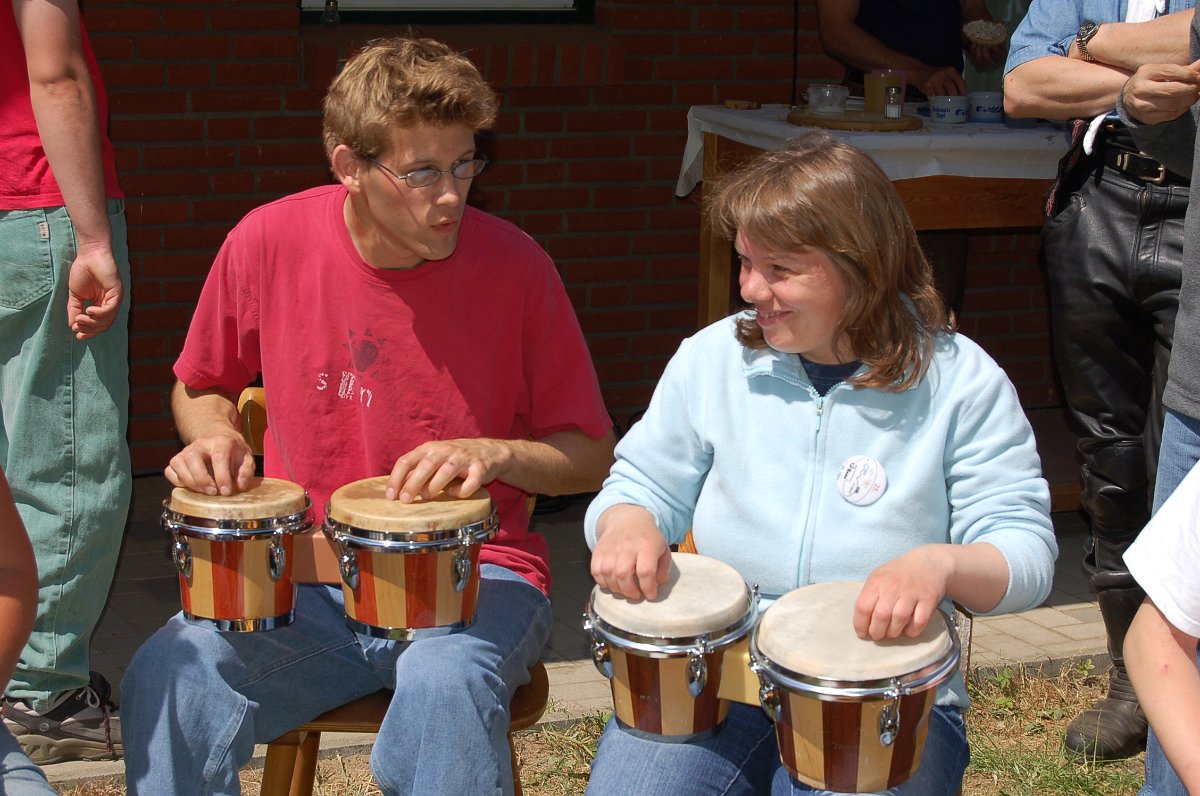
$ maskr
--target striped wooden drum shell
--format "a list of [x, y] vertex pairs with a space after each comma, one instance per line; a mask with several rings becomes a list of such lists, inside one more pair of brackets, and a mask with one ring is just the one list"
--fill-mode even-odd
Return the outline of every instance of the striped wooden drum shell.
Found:
[[250, 489], [228, 496], [202, 494], [176, 487], [165, 502], [161, 520], [164, 528], [173, 535], [173, 557], [178, 573], [183, 614], [189, 619], [210, 622], [216, 629], [232, 632], [260, 632], [289, 624], [293, 617], [296, 588], [292, 578], [294, 535], [312, 527], [311, 504], [302, 486], [274, 478], [256, 478]]
[[959, 642], [952, 621], [938, 610], [921, 636], [876, 642], [858, 638], [853, 627], [853, 608], [863, 583], [845, 581], [812, 585], [789, 592], [766, 609], [750, 640], [751, 669], [759, 676], [761, 705], [774, 722], [782, 763], [794, 779], [818, 789], [850, 793], [884, 791], [908, 780], [919, 767], [937, 687], [955, 673], [959, 656]]
[[592, 654], [598, 669], [610, 679], [616, 720], [628, 731], [657, 740], [691, 740], [715, 733], [727, 716], [729, 702], [718, 697], [729, 649], [747, 637], [757, 616], [755, 597], [737, 571], [718, 560], [695, 554], [673, 554], [669, 578], [654, 601], [631, 602], [595, 587], [585, 609], [584, 629], [593, 639]]
[[484, 488], [467, 498], [455, 498], [442, 493], [431, 499], [404, 503], [385, 497], [387, 475], [349, 483], [336, 490], [330, 498], [324, 529], [338, 552], [347, 622], [352, 629], [377, 638], [410, 639], [464, 629], [473, 623], [480, 589], [480, 552], [484, 541], [496, 535], [498, 524], [489, 494]]

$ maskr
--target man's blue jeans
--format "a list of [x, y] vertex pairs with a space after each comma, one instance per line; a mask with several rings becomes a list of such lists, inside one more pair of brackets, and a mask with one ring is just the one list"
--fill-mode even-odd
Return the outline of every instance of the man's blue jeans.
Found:
[[265, 743], [325, 711], [385, 687], [396, 691], [373, 747], [370, 766], [384, 794], [512, 794], [512, 771], [507, 739], [510, 697], [524, 682], [550, 636], [552, 613], [548, 597], [521, 577], [502, 567], [485, 564], [474, 625], [464, 631], [404, 642], [371, 638], [354, 633], [346, 626], [340, 587], [300, 586], [293, 624], [261, 633], [222, 633], [176, 615], [137, 651], [123, 681], [122, 719], [129, 795], [239, 794], [238, 770], [251, 760], [255, 743]]
[[50, 785], [41, 769], [36, 766], [24, 752], [9, 731], [0, 722], [0, 793], [4, 796], [57, 796], [58, 791]]
[[5, 695], [32, 703], [36, 710], [46, 710], [57, 695], [89, 683], [89, 642], [104, 607], [116, 564], [131, 495], [131, 469], [126, 437], [129, 399], [127, 325], [131, 292], [123, 200], [109, 199], [108, 208], [115, 256], [126, 291], [114, 326], [90, 340], [77, 341], [66, 320], [67, 275], [77, 249], [74, 229], [64, 207], [0, 211], [0, 458], [40, 568], [37, 619]]
[[[1168, 409], [1164, 421], [1153, 509], [1155, 513], [1174, 491], [1185, 476], [1200, 459], [1200, 420], [1193, 419]], [[1187, 791], [1168, 761], [1151, 727], [1148, 735], [1145, 760], [1145, 785], [1139, 792], [1139, 796], [1187, 796]]]
[[[774, 726], [758, 706], [732, 703], [726, 724], [712, 736], [697, 742], [676, 743], [645, 739], [623, 730], [611, 718], [603, 734], [591, 772], [587, 792], [590, 796], [723, 796], [765, 794], [776, 796], [827, 794], [791, 779], [780, 760]], [[928, 735], [919, 769], [909, 781], [887, 791], [888, 796], [955, 796], [970, 759], [963, 718], [955, 708], [937, 708], [930, 715]]]

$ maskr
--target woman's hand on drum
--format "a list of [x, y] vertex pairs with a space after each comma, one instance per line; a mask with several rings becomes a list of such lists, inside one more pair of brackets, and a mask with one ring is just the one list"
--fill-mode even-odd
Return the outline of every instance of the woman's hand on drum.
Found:
[[947, 545], [930, 544], [918, 547], [877, 568], [868, 576], [855, 604], [854, 627], [859, 637], [877, 641], [904, 636], [917, 637], [923, 632], [946, 594], [948, 580], [953, 572], [954, 564]]
[[658, 587], [668, 580], [671, 560], [669, 546], [649, 512], [638, 506], [622, 504], [607, 509], [597, 521], [597, 542], [591, 556], [591, 575], [601, 588], [631, 600], [656, 599]]
[[197, 438], [171, 459], [164, 474], [172, 484], [198, 493], [227, 496], [250, 488], [256, 467], [252, 451], [241, 435], [234, 430], [229, 433]]
[[443, 491], [455, 497], [468, 497], [495, 478], [511, 456], [511, 450], [503, 441], [480, 438], [426, 442], [399, 458], [390, 473], [385, 495], [408, 504], [419, 497], [427, 499]]

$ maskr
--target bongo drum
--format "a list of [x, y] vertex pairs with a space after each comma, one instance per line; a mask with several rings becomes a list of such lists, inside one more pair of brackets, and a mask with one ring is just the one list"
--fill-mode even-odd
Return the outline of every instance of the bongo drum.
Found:
[[405, 503], [384, 497], [388, 476], [380, 476], [345, 484], [331, 495], [324, 528], [338, 554], [348, 626], [371, 637], [406, 640], [468, 628], [474, 619], [480, 586], [479, 556], [483, 542], [497, 534], [498, 523], [489, 494], [482, 488], [468, 498], [455, 498], [440, 492], [436, 497]]
[[720, 561], [697, 554], [673, 554], [669, 578], [654, 601], [631, 602], [595, 586], [585, 609], [584, 629], [593, 638], [592, 655], [597, 668], [610, 680], [616, 721], [628, 731], [657, 740], [682, 741], [712, 735], [726, 719], [729, 702], [718, 697], [727, 651], [748, 635], [757, 617], [757, 597], [734, 568]]
[[312, 527], [311, 503], [301, 485], [272, 478], [255, 478], [251, 489], [228, 496], [202, 494], [176, 487], [164, 503], [161, 524], [173, 537], [172, 556], [178, 573], [183, 614], [190, 620], [207, 620], [218, 630], [236, 632], [263, 632], [292, 622], [296, 589], [291, 577], [294, 535]]
[[921, 636], [876, 642], [858, 638], [853, 627], [854, 604], [863, 584], [856, 582], [831, 582], [804, 587], [785, 594], [765, 610], [750, 639], [751, 666], [761, 682], [760, 699], [763, 709], [774, 722], [782, 763], [793, 778], [816, 788], [840, 792], [884, 791], [909, 779], [919, 766], [937, 686], [954, 674], [959, 656], [959, 642], [950, 618], [938, 610]]

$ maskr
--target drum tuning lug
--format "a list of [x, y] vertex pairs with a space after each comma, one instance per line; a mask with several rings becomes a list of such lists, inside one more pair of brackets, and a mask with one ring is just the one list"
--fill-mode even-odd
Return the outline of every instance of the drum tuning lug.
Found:
[[192, 572], [192, 557], [190, 549], [190, 544], [184, 539], [176, 535], [172, 548], [172, 558], [177, 569], [184, 578], [190, 581]]
[[884, 695], [893, 701], [882, 709], [879, 719], [879, 735], [880, 743], [884, 746], [891, 746], [894, 742], [900, 728], [899, 707], [900, 691], [896, 688], [892, 688]]
[[354, 550], [343, 547], [339, 559], [339, 564], [342, 577], [346, 586], [353, 590], [357, 590], [359, 581], [359, 573], [357, 565], [357, 558]]
[[273, 536], [270, 544], [269, 553], [269, 573], [272, 581], [278, 581], [283, 577], [286, 570], [287, 556], [283, 541], [282, 533], [277, 531]]
[[460, 593], [465, 590], [471, 574], [471, 562], [468, 548], [465, 544], [456, 551], [454, 558], [454, 583], [455, 591]]
[[690, 695], [694, 698], [698, 698], [705, 689], [707, 682], [707, 665], [702, 648], [689, 650], [689, 657], [687, 677], [687, 685]]
[[607, 679], [611, 680], [613, 675], [612, 665], [608, 648], [605, 642], [598, 640], [591, 645], [591, 655], [595, 666], [600, 673]]
[[899, 715], [893, 705], [887, 705], [881, 712], [879, 720], [880, 742], [883, 746], [891, 746], [895, 739], [899, 730]]
[[779, 721], [781, 714], [781, 705], [778, 693], [772, 684], [765, 683], [761, 683], [759, 691], [759, 701], [765, 715], [774, 723]]

